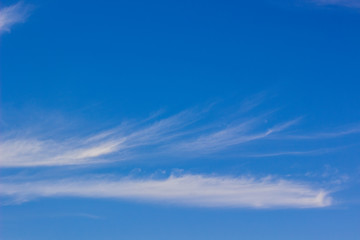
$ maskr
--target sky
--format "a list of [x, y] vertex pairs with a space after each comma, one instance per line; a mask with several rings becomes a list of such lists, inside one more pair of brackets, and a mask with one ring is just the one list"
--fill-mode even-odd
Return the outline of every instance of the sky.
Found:
[[360, 0], [350, 0], [162, 1], [76, 1], [36, 0], [16, 1], [2, 0], [0, 7], [0, 238], [5, 240], [80, 239], [132, 239], [137, 240], [188, 239], [201, 240], [246, 239], [250, 240], [327, 239], [357, 240], [360, 236], [360, 160]]

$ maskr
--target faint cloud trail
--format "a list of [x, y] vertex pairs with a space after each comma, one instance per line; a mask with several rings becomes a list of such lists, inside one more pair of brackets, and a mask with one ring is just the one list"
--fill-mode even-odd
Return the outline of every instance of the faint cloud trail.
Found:
[[29, 17], [31, 12], [33, 8], [32, 6], [25, 3], [21, 1], [13, 5], [5, 7], [0, 8], [0, 33], [3, 32], [9, 32], [12, 26], [16, 24], [17, 23], [23, 23]]
[[229, 177], [198, 175], [193, 175], [192, 174], [177, 176], [172, 175], [165, 179], [131, 179], [127, 178], [119, 179], [101, 177], [83, 178], [71, 178], [59, 180], [46, 180], [26, 182], [13, 182], [9, 183], [2, 181], [0, 184], [0, 196], [10, 198], [15, 203], [21, 203], [35, 198], [54, 197], [73, 197], [96, 198], [127, 199], [191, 206], [202, 207], [221, 207], [244, 208], [320, 208], [332, 205], [333, 200], [329, 194], [330, 192], [323, 189], [314, 187], [307, 184], [268, 177], [257, 179], [248, 176], [239, 178]]
[[[125, 123], [117, 127], [82, 136], [70, 135], [66, 137], [56, 135], [46, 136], [47, 128], [46, 123], [40, 134], [19, 131], [4, 133], [0, 139], [0, 167], [27, 167], [102, 164], [117, 161], [132, 160], [146, 156], [158, 157], [162, 156], [175, 157], [180, 155], [184, 158], [192, 158], [196, 156], [209, 156], [214, 153], [220, 152], [224, 154], [231, 148], [238, 147], [245, 143], [258, 144], [264, 144], [263, 140], [277, 144], [281, 141], [291, 141], [336, 138], [354, 134], [360, 133], [357, 127], [336, 132], [320, 133], [314, 133], [306, 135], [288, 135], [287, 130], [298, 124], [301, 118], [270, 125], [264, 118], [268, 115], [238, 119], [223, 117], [221, 121], [214, 119], [210, 122], [201, 121], [206, 119], [206, 113], [200, 110], [190, 109], [165, 118], [159, 116]], [[316, 149], [296, 151], [284, 148], [272, 153], [262, 151], [250, 154], [249, 151], [242, 151], [240, 155], [245, 156], [269, 157], [279, 155], [319, 154], [328, 152], [335, 149]]]

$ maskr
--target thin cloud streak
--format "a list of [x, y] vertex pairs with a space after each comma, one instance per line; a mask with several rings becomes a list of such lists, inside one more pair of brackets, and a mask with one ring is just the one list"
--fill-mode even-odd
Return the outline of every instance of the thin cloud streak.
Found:
[[289, 151], [279, 152], [265, 153], [255, 154], [257, 153], [245, 155], [248, 157], [261, 158], [266, 157], [285, 156], [294, 156], [313, 155], [317, 155], [331, 153], [341, 148], [335, 148], [331, 149], [327, 148], [325, 149], [319, 149], [307, 151]]
[[[105, 163], [143, 158], [149, 156], [156, 157], [160, 156], [177, 157], [180, 153], [183, 158], [192, 158], [196, 156], [210, 156], [214, 153], [220, 152], [226, 155], [227, 151], [246, 143], [256, 144], [265, 144], [277, 143], [281, 141], [323, 139], [335, 138], [360, 133], [357, 127], [338, 132], [288, 136], [287, 130], [300, 122], [300, 118], [277, 124], [270, 125], [266, 120], [267, 115], [249, 118], [219, 121], [215, 120], [209, 123], [203, 123], [205, 112], [192, 109], [183, 111], [167, 118], [153, 117], [143, 120], [124, 123], [118, 127], [104, 130], [94, 134], [82, 136], [70, 136], [66, 138], [55, 135], [51, 136], [43, 136], [46, 131], [46, 124], [40, 134], [29, 134], [28, 131], [9, 133], [3, 133], [0, 146], [0, 167], [26, 167], [49, 166], [84, 165]], [[268, 157], [279, 155], [319, 154], [330, 152], [322, 149], [303, 150], [299, 151], [283, 149], [276, 153], [259, 152], [250, 154], [246, 151], [239, 152], [239, 147], [237, 153], [233, 152], [231, 154], [240, 154], [241, 156]], [[265, 143], [261, 140], [268, 140]]]
[[313, 155], [311, 156], [318, 155], [327, 154], [331, 153], [348, 148], [355, 147], [353, 146], [357, 146], [360, 144], [350, 144], [350, 145], [328, 148], [321, 148], [312, 150], [292, 151], [282, 151], [274, 152], [254, 153], [250, 153], [245, 155], [246, 157], [250, 157], [259, 158], [266, 157], [285, 156], [296, 156]]
[[[150, 123], [146, 122], [140, 122], [141, 126], [136, 123], [132, 124], [126, 124], [117, 128], [103, 131], [97, 134], [83, 137], [75, 137], [71, 136], [64, 140], [59, 140], [54, 137], [50, 138], [43, 136], [22, 137], [16, 133], [3, 139], [0, 146], [0, 167], [21, 167], [44, 166], [59, 166], [68, 165], [91, 164], [109, 162], [104, 157], [117, 152], [116, 161], [128, 159], [131, 151], [143, 146], [153, 146], [180, 136], [184, 133], [181, 130], [196, 120], [197, 116], [190, 111], [184, 111], [173, 116]], [[127, 156], [121, 156], [122, 154]]]
[[[155, 152], [155, 154], [176, 155], [180, 152], [185, 152], [188, 154], [207, 154], [224, 150], [229, 147], [241, 144], [246, 142], [258, 140], [265, 138], [271, 134], [278, 133], [293, 125], [296, 121], [292, 121], [264, 129], [259, 123], [263, 119], [259, 118], [254, 118], [242, 121], [236, 124], [226, 124], [222, 128], [213, 129], [212, 125], [200, 125], [194, 126], [201, 118], [201, 111], [187, 110], [169, 117], [158, 120], [141, 121], [137, 123], [124, 124], [120, 127], [100, 132], [89, 136], [81, 137], [77, 137], [71, 136], [64, 140], [60, 140], [55, 137], [49, 138], [42, 136], [21, 137], [21, 134], [14, 134], [3, 139], [0, 148], [0, 167], [56, 166], [71, 165], [105, 163], [111, 161], [117, 161], [126, 160], [142, 154], [149, 154]], [[138, 149], [145, 146], [149, 148], [146, 150]]]
[[270, 128], [271, 129], [264, 130], [254, 133], [254, 130], [256, 130], [256, 119], [251, 119], [240, 124], [217, 131], [210, 134], [204, 135], [201, 136], [192, 141], [188, 141], [181, 143], [177, 144], [172, 147], [173, 151], [197, 152], [204, 153], [210, 153], [220, 151], [229, 147], [237, 145], [244, 143], [258, 140], [263, 139], [267, 137], [272, 134], [280, 132], [286, 129], [294, 124], [298, 122], [298, 119], [283, 123]]
[[98, 177], [75, 179], [51, 180], [46, 180], [21, 183], [8, 183], [2, 182], [0, 185], [0, 196], [13, 199], [13, 202], [18, 203], [28, 201], [32, 199], [46, 197], [72, 197], [95, 198], [103, 198], [137, 200], [149, 202], [158, 202], [181, 205], [201, 207], [222, 207], [245, 208], [318, 208], [331, 206], [333, 202], [329, 192], [320, 188], [316, 188], [306, 184], [279, 179], [273, 179], [269, 177], [260, 179], [249, 177], [234, 178], [228, 177], [218, 177], [199, 175], [191, 175], [173, 176], [160, 180], [148, 179], [136, 180], [124, 178], [118, 179]]
[[30, 5], [25, 4], [21, 1], [11, 6], [1, 8], [0, 11], [0, 33], [3, 32], [9, 32], [11, 28], [14, 24], [26, 22], [24, 21], [30, 16], [31, 10], [34, 8]]
[[335, 131], [323, 132], [313, 133], [305, 135], [282, 135], [281, 137], [282, 139], [297, 140], [313, 140], [326, 139], [330, 139], [337, 138], [350, 135], [360, 134], [360, 126], [356, 125], [356, 126], [346, 128], [341, 130]]

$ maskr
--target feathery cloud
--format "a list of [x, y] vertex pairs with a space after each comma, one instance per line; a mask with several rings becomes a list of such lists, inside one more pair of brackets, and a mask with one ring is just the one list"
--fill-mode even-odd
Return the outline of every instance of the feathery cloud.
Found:
[[22, 202], [41, 197], [73, 197], [127, 199], [156, 202], [202, 207], [224, 207], [247, 208], [318, 208], [332, 205], [332, 199], [328, 191], [305, 184], [279, 179], [265, 178], [257, 179], [250, 177], [242, 177], [238, 178], [228, 177], [219, 177], [200, 175], [188, 175], [176, 176], [172, 175], [169, 177], [161, 180], [147, 179], [137, 180], [125, 178], [119, 179], [101, 177], [55, 180], [44, 180], [21, 183], [15, 182], [7, 183], [3, 180], [0, 185], [0, 196], [11, 198], [15, 202]]
[[29, 16], [32, 9], [32, 6], [25, 4], [21, 1], [11, 6], [1, 8], [0, 11], [0, 33], [4, 31], [8, 31], [9, 32], [11, 27], [15, 24], [24, 22]]
[[70, 136], [65, 139], [58, 139], [54, 136], [48, 137], [42, 135], [28, 136], [22, 136], [17, 133], [2, 139], [0, 147], [0, 167], [20, 167], [43, 166], [53, 166], [72, 165], [102, 163], [109, 161], [105, 157], [111, 154], [116, 154], [116, 161], [128, 159], [131, 151], [143, 146], [154, 146], [173, 139], [184, 134], [181, 130], [196, 119], [196, 115], [187, 110], [173, 116], [150, 123], [146, 121], [141, 121], [137, 123], [124, 124], [119, 127], [83, 137]]
[[321, 132], [304, 135], [295, 135], [283, 136], [283, 138], [302, 140], [310, 140], [327, 139], [336, 138], [344, 136], [351, 135], [359, 134], [360, 132], [360, 126], [358, 125], [354, 125], [356, 126], [348, 127], [346, 129], [342, 129], [337, 131]]
[[[184, 158], [192, 158], [198, 156], [211, 156], [215, 153], [225, 153], [244, 144], [264, 144], [263, 140], [267, 140], [266, 144], [277, 143], [281, 141], [291, 141], [336, 138], [359, 133], [358, 128], [349, 129], [339, 132], [302, 135], [289, 135], [286, 131], [299, 122], [299, 118], [285, 122], [269, 124], [265, 116], [237, 119], [230, 119], [223, 117], [221, 122], [217, 119], [211, 122], [204, 123], [204, 111], [197, 111], [193, 109], [184, 111], [166, 118], [152, 118], [122, 124], [118, 127], [101, 131], [97, 133], [80, 136], [72, 135], [65, 137], [56, 135], [46, 136], [46, 124], [41, 134], [16, 132], [8, 132], [3, 134], [0, 140], [0, 167], [22, 167], [55, 166], [97, 164], [147, 157], [163, 156], [175, 157], [180, 155]], [[238, 147], [237, 154], [244, 156], [266, 157], [277, 155], [285, 155], [318, 154], [330, 152], [332, 148], [326, 149], [304, 149], [300, 151], [293, 149], [279, 149], [277, 153], [263, 151], [259, 152], [243, 151]]]

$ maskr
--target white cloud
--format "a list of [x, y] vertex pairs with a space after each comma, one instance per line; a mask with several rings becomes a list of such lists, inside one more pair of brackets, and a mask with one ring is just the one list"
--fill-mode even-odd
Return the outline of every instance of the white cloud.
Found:
[[160, 180], [149, 179], [135, 180], [126, 178], [118, 179], [99, 177], [57, 180], [49, 180], [35, 181], [23, 183], [7, 183], [2, 181], [0, 185], [0, 195], [11, 198], [17, 202], [21, 202], [30, 200], [34, 198], [47, 197], [73, 197], [127, 199], [185, 205], [203, 207], [224, 207], [247, 208], [320, 208], [332, 205], [332, 199], [329, 195], [328, 191], [305, 184], [278, 179], [267, 178], [257, 179], [250, 177], [233, 178], [229, 177], [218, 177], [199, 175], [183, 175], [181, 176], [170, 176], [169, 178]]
[[[210, 156], [218, 152], [225, 153], [229, 148], [247, 143], [255, 144], [269, 144], [274, 143], [278, 145], [283, 141], [290, 141], [337, 138], [359, 133], [359, 128], [356, 127], [342, 131], [305, 135], [289, 135], [286, 131], [298, 123], [299, 119], [271, 125], [266, 120], [266, 115], [248, 118], [231, 120], [227, 117], [222, 117], [222, 121], [216, 120], [204, 123], [204, 111], [187, 110], [166, 118], [152, 118], [122, 124], [118, 127], [101, 131], [94, 134], [80, 136], [72, 135], [65, 136], [56, 134], [46, 135], [50, 127], [45, 124], [39, 133], [31, 133], [27, 130], [12, 132], [4, 132], [0, 141], [0, 167], [23, 167], [76, 165], [106, 163], [110, 161], [119, 161], [152, 156], [156, 157], [160, 156], [175, 157], [180, 155], [184, 158], [199, 156]], [[304, 149], [300, 151], [285, 149], [278, 149], [278, 152], [267, 152], [263, 150], [251, 153], [251, 149], [239, 150], [231, 155], [255, 157], [268, 157], [278, 155], [295, 155], [324, 154], [340, 148], [336, 146], [328, 149]], [[261, 141], [266, 139], [268, 142]]]
[[260, 157], [258, 158], [265, 157], [285, 156], [287, 155], [288, 156], [294, 155], [292, 156], [301, 155], [317, 155], [328, 154], [336, 151], [355, 146], [359, 145], [358, 144], [354, 144], [352, 145], [342, 146], [338, 147], [328, 148], [321, 148], [313, 150], [293, 151], [281, 151], [277, 152], [257, 153], [250, 153], [245, 155], [245, 156], [252, 157]]
[[343, 129], [336, 131], [321, 132], [304, 135], [299, 135], [281, 136], [284, 138], [302, 140], [308, 140], [327, 139], [336, 138], [345, 136], [350, 135], [360, 134], [360, 126], [356, 125], [354, 126], [348, 127], [345, 129]]
[[27, 5], [20, 1], [20, 2], [10, 6], [1, 8], [0, 11], [0, 32], [6, 31], [10, 31], [10, 28], [15, 24], [24, 22], [29, 16], [32, 9], [31, 5]]
[[188, 151], [206, 153], [216, 152], [232, 146], [238, 145], [244, 143], [263, 139], [267, 137], [272, 134], [280, 132], [286, 129], [294, 124], [298, 122], [298, 119], [294, 120], [277, 125], [265, 130], [256, 131], [256, 119], [252, 119], [242, 123], [213, 132], [209, 134], [205, 134], [200, 136], [193, 140], [182, 142], [173, 146], [174, 150]]
[[[158, 154], [176, 155], [181, 152], [200, 154], [208, 154], [212, 152], [221, 151], [231, 146], [237, 145], [246, 142], [258, 140], [266, 137], [271, 134], [279, 132], [292, 125], [293, 121], [268, 128], [258, 130], [261, 118], [254, 118], [241, 121], [236, 124], [226, 124], [220, 128], [215, 128], [210, 124], [191, 126], [200, 119], [201, 111], [196, 112], [192, 110], [187, 110], [172, 116], [158, 120], [141, 121], [123, 125], [117, 128], [102, 131], [94, 135], [90, 135], [83, 137], [70, 136], [67, 138], [58, 138], [55, 136], [48, 137], [34, 134], [26, 137], [18, 133], [10, 134], [1, 141], [0, 150], [0, 167], [45, 166], [78, 165], [76, 164], [92, 164], [102, 162], [123, 160], [154, 152]], [[146, 150], [138, 149], [147, 146]]]
[[58, 139], [53, 136], [49, 138], [45, 136], [33, 134], [35, 136], [22, 136], [21, 133], [13, 133], [2, 139], [0, 147], [0, 166], [5, 167], [56, 166], [67, 165], [90, 164], [102, 162], [106, 162], [105, 157], [110, 154], [117, 153], [116, 160], [123, 160], [126, 154], [129, 159], [129, 152], [141, 146], [152, 146], [171, 140], [184, 134], [182, 129], [193, 122], [197, 114], [193, 114], [188, 111], [185, 111], [173, 116], [150, 123], [146, 121], [138, 123], [126, 124], [117, 128], [101, 132], [96, 134], [83, 137], [70, 136], [66, 139], [62, 138]]

